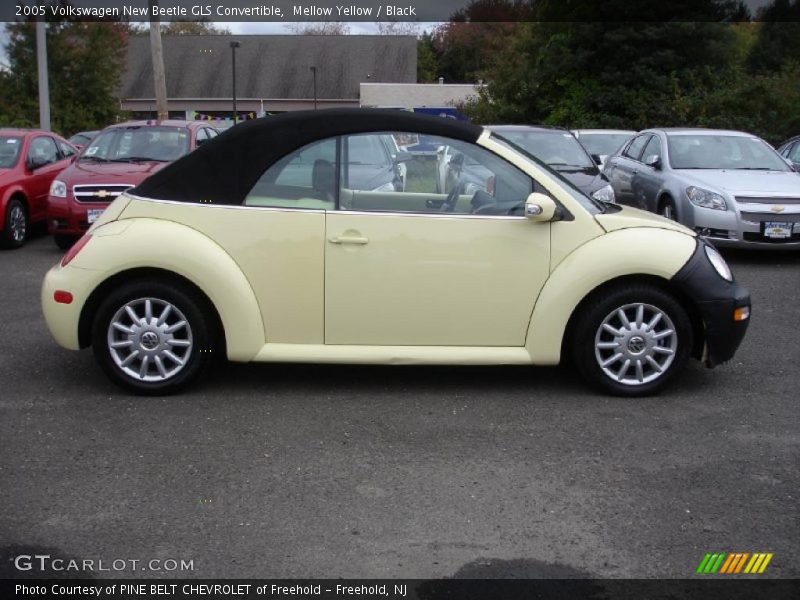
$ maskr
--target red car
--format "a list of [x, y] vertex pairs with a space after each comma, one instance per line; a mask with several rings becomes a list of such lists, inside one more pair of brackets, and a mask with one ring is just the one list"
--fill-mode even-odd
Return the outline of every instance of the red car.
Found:
[[218, 135], [217, 131], [206, 123], [171, 120], [158, 121], [135, 121], [109, 126], [98, 134], [83, 150], [75, 162], [52, 183], [47, 204], [47, 217], [48, 229], [59, 247], [66, 250], [72, 246], [115, 198], [128, 189], [135, 186], [167, 164], [186, 154], [205, 141]]
[[34, 223], [45, 220], [48, 192], [54, 178], [71, 163], [77, 153], [76, 149], [60, 136], [46, 131], [23, 129], [10, 129], [2, 128], [0, 132], [0, 223], [0, 247], [16, 248], [24, 244]]

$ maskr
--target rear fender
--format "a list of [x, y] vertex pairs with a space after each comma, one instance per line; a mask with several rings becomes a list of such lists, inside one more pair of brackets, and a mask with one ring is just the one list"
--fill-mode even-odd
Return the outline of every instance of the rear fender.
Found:
[[175, 222], [156, 219], [139, 218], [111, 222], [93, 229], [91, 240], [68, 266], [98, 273], [93, 289], [109, 278], [129, 270], [143, 268], [160, 269], [177, 274], [190, 281], [206, 294], [218, 312], [225, 334], [228, 358], [237, 361], [250, 361], [265, 344], [264, 326], [256, 297], [248, 280], [230, 255], [209, 238], [196, 230]]

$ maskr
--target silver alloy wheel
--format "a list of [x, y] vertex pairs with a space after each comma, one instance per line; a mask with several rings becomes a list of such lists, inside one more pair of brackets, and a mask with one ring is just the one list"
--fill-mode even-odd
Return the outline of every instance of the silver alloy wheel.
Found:
[[614, 381], [631, 386], [643, 385], [657, 379], [666, 373], [676, 356], [678, 341], [676, 329], [671, 319], [664, 311], [650, 304], [637, 303], [625, 305], [616, 309], [606, 316], [596, 332], [595, 341], [595, 357], [603, 372]]
[[16, 242], [20, 242], [24, 240], [27, 232], [27, 221], [24, 209], [16, 203], [11, 209], [9, 217], [9, 226], [12, 238]]
[[183, 313], [174, 305], [164, 300], [153, 298], [140, 298], [126, 303], [115, 313], [110, 322], [107, 333], [108, 347], [113, 360], [124, 373], [135, 380], [151, 382], [161, 382], [172, 378], [182, 370], [188, 362], [193, 349], [193, 340], [191, 327]]

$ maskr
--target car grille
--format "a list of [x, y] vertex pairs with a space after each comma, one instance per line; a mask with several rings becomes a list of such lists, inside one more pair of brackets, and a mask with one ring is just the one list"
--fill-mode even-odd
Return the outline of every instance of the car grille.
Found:
[[771, 212], [769, 213], [762, 213], [742, 212], [741, 215], [743, 220], [758, 223], [765, 221], [789, 222], [796, 223], [800, 222], [800, 214], [784, 214]]
[[796, 205], [800, 204], [800, 197], [753, 197], [735, 196], [736, 201], [741, 203], [762, 204], [789, 205]]
[[80, 203], [110, 203], [125, 191], [134, 187], [132, 184], [99, 184], [95, 185], [77, 185], [73, 187], [73, 193], [76, 201]]

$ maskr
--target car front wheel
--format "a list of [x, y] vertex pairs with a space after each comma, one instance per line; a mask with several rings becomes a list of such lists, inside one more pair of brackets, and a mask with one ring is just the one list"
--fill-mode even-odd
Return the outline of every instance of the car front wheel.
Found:
[[4, 217], [4, 227], [2, 232], [0, 232], [0, 245], [5, 248], [17, 248], [23, 245], [27, 239], [29, 234], [29, 228], [28, 215], [25, 207], [19, 199], [14, 198], [8, 201]]
[[645, 285], [632, 285], [601, 292], [577, 321], [573, 349], [573, 359], [579, 371], [590, 384], [612, 394], [626, 396], [642, 396], [659, 392], [686, 365], [692, 345], [692, 331], [690, 319], [683, 308], [670, 294], [655, 286]]
[[164, 395], [178, 391], [202, 373], [212, 354], [213, 339], [209, 324], [214, 322], [208, 315], [206, 303], [189, 289], [167, 282], [134, 282], [124, 285], [106, 298], [97, 311], [92, 334], [93, 350], [97, 361], [109, 377], [118, 384], [135, 393], [145, 395]]

